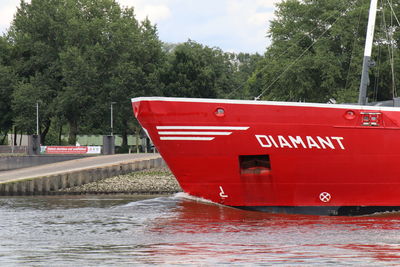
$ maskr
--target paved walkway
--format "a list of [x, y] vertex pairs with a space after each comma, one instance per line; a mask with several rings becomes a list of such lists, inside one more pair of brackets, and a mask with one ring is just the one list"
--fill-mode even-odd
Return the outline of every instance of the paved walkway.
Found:
[[148, 159], [158, 158], [161, 156], [158, 154], [115, 154], [117, 155], [98, 156], [72, 160], [61, 162], [20, 169], [0, 172], [0, 182], [6, 182], [10, 180], [17, 180], [22, 179], [39, 177], [46, 176], [68, 172], [80, 170], [89, 169], [108, 166], [118, 164], [131, 162]]

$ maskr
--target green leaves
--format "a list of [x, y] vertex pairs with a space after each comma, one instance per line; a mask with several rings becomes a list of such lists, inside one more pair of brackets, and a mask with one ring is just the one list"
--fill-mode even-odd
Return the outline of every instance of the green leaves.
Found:
[[174, 47], [169, 55], [168, 63], [163, 76], [163, 80], [165, 84], [164, 96], [210, 98], [243, 97], [243, 86], [250, 74], [254, 70], [256, 62], [261, 58], [258, 56], [252, 56], [244, 54], [240, 54], [224, 53], [221, 49], [207, 47], [190, 40]]
[[[280, 3], [276, 12], [276, 19], [272, 21], [269, 35], [273, 41], [265, 54], [265, 58], [259, 66], [249, 83], [252, 92], [256, 95], [263, 93], [263, 99], [293, 101], [326, 102], [333, 97], [340, 102], [355, 102], [357, 98], [361, 69], [369, 4], [369, 1], [321, 0], [317, 1], [309, 0], [300, 1], [296, 0], [287, 0]], [[390, 94], [386, 93], [391, 86], [390, 69], [387, 63], [389, 59], [386, 46], [390, 42], [382, 28], [376, 27], [377, 44], [383, 46], [379, 52], [379, 48], [374, 50], [373, 58], [380, 61], [379, 67], [372, 69], [370, 75], [371, 83], [369, 93], [371, 101], [392, 98]], [[390, 22], [390, 15], [387, 8], [385, 12], [378, 12], [377, 27], [383, 22], [386, 15], [386, 21]], [[394, 36], [398, 36], [399, 26], [392, 28]], [[374, 93], [373, 87], [381, 88], [378, 94]], [[396, 5], [398, 15], [400, 5]], [[400, 66], [397, 62], [397, 71]], [[399, 58], [397, 53], [395, 59]]]
[[164, 65], [165, 55], [162, 51], [156, 28], [147, 19], [140, 24], [134, 17], [133, 9], [122, 8], [113, 0], [37, 0], [30, 3], [22, 2], [15, 17], [8, 35], [12, 49], [8, 58], [12, 58], [11, 63], [18, 79], [12, 97], [13, 108], [15, 112], [14, 121], [17, 127], [27, 132], [31, 132], [35, 125], [32, 119], [32, 103], [41, 102], [41, 106], [46, 107], [40, 110], [42, 141], [52, 122], [67, 122], [70, 130], [70, 143], [75, 144], [75, 137], [81, 130], [104, 134], [109, 133], [109, 102], [119, 102], [115, 109], [115, 130], [126, 133], [132, 125], [133, 118], [131, 109], [130, 98], [141, 95], [151, 95], [161, 88], [159, 79], [160, 65]]

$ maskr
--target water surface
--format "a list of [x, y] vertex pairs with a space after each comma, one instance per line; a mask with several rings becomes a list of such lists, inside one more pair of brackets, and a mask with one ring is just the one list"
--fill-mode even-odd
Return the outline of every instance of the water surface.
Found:
[[112, 265], [125, 266], [153, 264], [170, 265], [273, 265], [280, 264], [284, 266], [329, 265], [395, 266], [400, 264], [400, 214], [396, 213], [382, 214], [364, 217], [344, 217], [277, 215], [235, 209], [196, 200], [181, 193], [173, 196], [92, 196], [6, 197], [0, 198], [0, 266], [22, 265], [43, 266], [105, 266]]

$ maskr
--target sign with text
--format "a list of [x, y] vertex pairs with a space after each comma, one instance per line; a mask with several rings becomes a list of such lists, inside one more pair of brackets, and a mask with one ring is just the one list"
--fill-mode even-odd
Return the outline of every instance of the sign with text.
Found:
[[41, 149], [41, 153], [48, 154], [100, 154], [101, 152], [101, 146], [42, 146]]

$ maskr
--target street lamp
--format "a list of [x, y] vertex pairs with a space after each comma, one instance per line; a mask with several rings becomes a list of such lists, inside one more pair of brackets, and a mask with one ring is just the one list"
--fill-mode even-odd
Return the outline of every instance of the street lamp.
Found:
[[110, 120], [111, 124], [111, 136], [113, 136], [113, 105], [117, 103], [115, 102], [111, 102], [111, 106], [110, 104], [111, 108], [111, 116]]
[[39, 102], [36, 102], [36, 130], [38, 137], [39, 135]]

